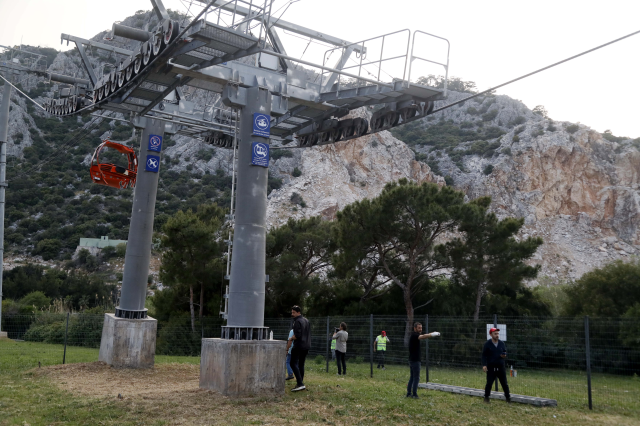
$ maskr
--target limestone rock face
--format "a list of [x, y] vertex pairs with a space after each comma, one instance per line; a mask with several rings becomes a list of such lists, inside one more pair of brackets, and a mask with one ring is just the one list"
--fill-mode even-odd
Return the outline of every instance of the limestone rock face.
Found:
[[[414, 160], [415, 155], [407, 145], [391, 136], [389, 132], [384, 131], [373, 135], [369, 135], [353, 140], [298, 151], [293, 158], [279, 158], [270, 168], [271, 174], [284, 180], [285, 184], [282, 188], [272, 191], [269, 198], [267, 223], [269, 227], [278, 226], [286, 222], [289, 217], [299, 218], [320, 215], [327, 219], [335, 219], [336, 212], [349, 204], [362, 199], [377, 197], [387, 183], [406, 178], [415, 182], [432, 182], [444, 185], [444, 179], [433, 174], [428, 165]], [[299, 193], [307, 207], [301, 206], [292, 201], [292, 193]], [[302, 173], [301, 177], [293, 177], [292, 173], [296, 166]]]
[[[500, 217], [512, 216], [526, 219], [522, 236], [536, 235], [542, 237], [545, 242], [536, 255], [535, 263], [542, 264], [542, 275], [555, 280], [577, 278], [588, 271], [617, 259], [626, 259], [640, 248], [640, 204], [638, 174], [640, 170], [640, 154], [633, 140], [611, 141], [586, 126], [552, 121], [539, 115], [530, 120], [527, 112], [519, 111], [517, 115], [525, 117], [524, 124], [508, 126], [507, 121], [489, 123], [503, 128], [504, 135], [491, 141], [499, 145], [492, 155], [467, 155], [457, 165], [446, 153], [423, 146], [416, 148], [438, 164], [441, 174], [451, 177], [456, 188], [461, 189], [472, 199], [485, 195], [492, 196], [492, 209]], [[510, 105], [498, 96], [496, 104], [500, 110], [495, 120], [515, 105]], [[454, 121], [474, 119], [463, 113], [455, 119], [455, 108], [448, 114]]]

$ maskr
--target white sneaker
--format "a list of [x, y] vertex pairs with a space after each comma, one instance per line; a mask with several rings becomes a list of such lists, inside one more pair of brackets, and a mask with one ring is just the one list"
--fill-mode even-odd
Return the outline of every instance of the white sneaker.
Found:
[[303, 385], [299, 386], [298, 386], [292, 389], [291, 391], [294, 392], [305, 390], [307, 388]]

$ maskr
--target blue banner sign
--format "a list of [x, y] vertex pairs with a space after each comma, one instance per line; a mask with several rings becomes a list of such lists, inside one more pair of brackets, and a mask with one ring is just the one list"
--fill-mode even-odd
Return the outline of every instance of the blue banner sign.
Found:
[[148, 150], [153, 151], [160, 152], [162, 147], [162, 137], [157, 135], [150, 135], [149, 138], [148, 146]]
[[263, 114], [259, 113], [253, 113], [253, 135], [268, 138], [270, 137], [270, 125], [271, 119], [270, 115]]
[[147, 155], [147, 158], [145, 166], [145, 170], [151, 172], [155, 172], [156, 174], [159, 170], [160, 162], [160, 158], [159, 156], [151, 155]]
[[269, 157], [270, 159], [269, 150], [269, 145], [265, 143], [257, 142], [252, 142], [252, 165], [264, 167], [269, 167]]

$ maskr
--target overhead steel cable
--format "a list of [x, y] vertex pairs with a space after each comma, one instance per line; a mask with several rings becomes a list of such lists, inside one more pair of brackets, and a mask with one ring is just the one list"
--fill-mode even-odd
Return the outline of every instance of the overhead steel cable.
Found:
[[615, 43], [635, 35], [640, 34], [640, 30], [639, 30], [619, 38], [593, 48], [555, 63], [539, 69], [491, 88], [458, 101], [457, 101], [434, 110], [430, 115], [459, 104], [466, 102], [466, 101], [490, 92], [507, 85], [518, 81], [536, 74], [572, 60], [597, 50]]
[[34, 100], [27, 95], [22, 91], [19, 89], [3, 76], [0, 73], [0, 78], [1, 78], [12, 87], [32, 102], [37, 106], [46, 112], [48, 112], [48, 111]]

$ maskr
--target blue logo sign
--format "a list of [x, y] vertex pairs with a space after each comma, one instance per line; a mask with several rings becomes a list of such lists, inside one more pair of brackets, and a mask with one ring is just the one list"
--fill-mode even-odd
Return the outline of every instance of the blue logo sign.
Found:
[[148, 155], [147, 158], [145, 166], [145, 170], [151, 172], [155, 172], [156, 174], [159, 170], [160, 162], [160, 157], [158, 156], [152, 155]]
[[150, 135], [149, 138], [148, 146], [148, 150], [153, 151], [160, 152], [162, 147], [162, 137], [157, 135]]
[[264, 167], [269, 167], [269, 145], [264, 143], [258, 142], [252, 142], [252, 165]]
[[257, 113], [253, 113], [253, 133], [251, 134], [258, 136], [268, 138], [270, 137], [270, 126], [271, 118], [269, 115]]

